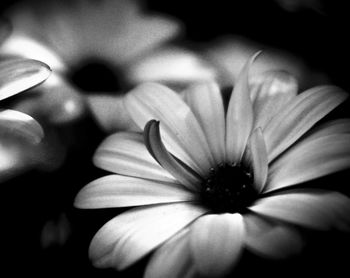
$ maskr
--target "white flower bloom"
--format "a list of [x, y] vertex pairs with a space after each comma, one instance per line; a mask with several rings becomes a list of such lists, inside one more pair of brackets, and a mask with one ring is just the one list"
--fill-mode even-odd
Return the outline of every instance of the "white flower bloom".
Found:
[[[125, 104], [138, 127], [144, 130], [144, 134], [123, 132], [109, 136], [96, 151], [94, 162], [98, 167], [115, 173], [93, 181], [81, 190], [74, 201], [78, 208], [94, 208], [135, 207], [110, 220], [95, 235], [90, 246], [90, 256], [96, 267], [114, 267], [120, 270], [125, 269], [148, 254], [154, 251], [145, 272], [145, 277], [192, 277], [198, 274], [215, 277], [227, 274], [237, 263], [244, 248], [271, 258], [285, 257], [300, 252], [302, 241], [296, 226], [300, 226], [318, 230], [340, 229], [350, 230], [350, 199], [343, 194], [323, 189], [292, 186], [350, 167], [350, 120], [338, 120], [321, 125], [315, 129], [314, 125], [347, 98], [347, 94], [333, 86], [315, 87], [297, 95], [295, 80], [284, 73], [274, 73], [268, 78], [262, 79], [260, 86], [252, 88], [248, 81], [249, 64], [245, 64], [232, 93], [226, 113], [218, 85], [214, 83], [195, 84], [184, 93], [184, 99], [167, 87], [152, 83], [147, 83], [136, 88], [127, 95]], [[252, 89], [258, 89], [252, 97]]]

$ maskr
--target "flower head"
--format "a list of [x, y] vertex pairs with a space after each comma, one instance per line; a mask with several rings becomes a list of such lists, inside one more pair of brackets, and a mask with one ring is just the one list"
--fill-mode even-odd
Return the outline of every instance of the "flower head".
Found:
[[107, 138], [97, 150], [94, 161], [97, 166], [115, 173], [95, 180], [82, 189], [76, 198], [75, 205], [80, 208], [135, 207], [111, 219], [97, 233], [90, 244], [90, 256], [96, 266], [124, 269], [154, 251], [145, 272], [145, 277], [191, 277], [199, 273], [208, 276], [221, 276], [227, 274], [237, 263], [244, 248], [272, 258], [286, 257], [300, 251], [302, 242], [297, 226], [319, 230], [338, 229], [349, 229], [350, 199], [341, 193], [301, 186], [305, 182], [350, 167], [350, 121], [342, 119], [314, 127], [315, 124], [347, 98], [347, 94], [333, 86], [314, 87], [298, 95], [295, 78], [284, 72], [269, 72], [256, 83], [249, 82], [249, 67], [251, 61], [242, 69], [226, 109], [219, 88], [215, 83], [193, 85], [184, 92], [182, 98], [167, 87], [151, 83], [141, 85], [128, 94], [125, 103], [137, 125], [144, 129], [144, 133], [117, 133]]

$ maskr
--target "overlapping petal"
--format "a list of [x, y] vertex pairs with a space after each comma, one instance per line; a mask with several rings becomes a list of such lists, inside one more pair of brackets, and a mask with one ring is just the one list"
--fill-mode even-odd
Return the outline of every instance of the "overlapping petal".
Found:
[[282, 71], [269, 71], [265, 73], [260, 75], [254, 76], [251, 87], [251, 98], [253, 99], [254, 121], [254, 126], [264, 129], [265, 127], [277, 112], [285, 106], [291, 99], [297, 95], [298, 87], [297, 80], [291, 75], [286, 72]]
[[142, 130], [149, 120], [156, 120], [160, 121], [160, 129], [165, 146], [170, 152], [200, 174], [204, 176], [207, 170], [215, 164], [203, 131], [197, 120], [188, 105], [174, 92], [168, 88], [159, 84], [151, 83], [145, 83], [137, 87], [126, 96], [126, 107], [135, 122]]
[[216, 164], [222, 163], [225, 159], [225, 118], [223, 102], [221, 95], [220, 89], [216, 83], [201, 83], [189, 87], [184, 93], [185, 101], [189, 105], [201, 126], [204, 132]]
[[228, 110], [226, 116], [226, 154], [228, 162], [238, 162], [241, 160], [252, 128], [254, 119], [252, 103], [250, 99], [249, 78], [249, 69], [251, 64], [259, 53], [257, 53], [246, 63], [240, 74], [237, 82], [234, 87], [229, 103]]
[[201, 182], [202, 178], [189, 167], [168, 152], [162, 142], [159, 130], [159, 122], [152, 120], [146, 124], [144, 133], [145, 139], [145, 144], [149, 152], [160, 165], [173, 176], [183, 185], [192, 190], [198, 189]]
[[193, 200], [195, 197], [192, 193], [188, 191], [182, 186], [178, 184], [161, 182], [137, 178], [117, 175], [108, 175], [93, 181], [87, 185], [80, 191], [75, 200], [75, 206], [79, 208], [87, 208], [91, 209], [96, 208], [124, 207], [145, 205], [163, 203], [169, 203]]
[[346, 169], [350, 167], [350, 134], [333, 134], [313, 139], [302, 141], [294, 146], [282, 156], [275, 161], [270, 167], [267, 187], [265, 188], [265, 192], [304, 182]]
[[303, 240], [299, 232], [294, 228], [288, 225], [278, 224], [263, 218], [257, 215], [251, 213], [244, 215], [244, 221], [246, 233], [245, 240], [245, 247], [249, 250], [261, 256], [276, 259], [283, 259], [301, 252], [303, 245]]
[[89, 251], [91, 258], [96, 266], [103, 267], [115, 267], [118, 269], [124, 269], [143, 257], [174, 235], [198, 217], [205, 213], [205, 210], [195, 205], [188, 203], [171, 204], [159, 205], [132, 209], [119, 215], [108, 222], [99, 230], [92, 240]]
[[124, 175], [169, 182], [173, 182], [176, 180], [157, 163], [147, 150], [145, 146], [142, 134], [136, 133], [120, 132], [109, 136], [102, 142], [96, 151], [93, 160], [95, 165], [105, 170]]
[[219, 215], [207, 215], [200, 218], [191, 226], [190, 243], [194, 261], [196, 267], [201, 274], [206, 276], [213, 277], [223, 276], [229, 272], [237, 262], [242, 250], [245, 232], [244, 231], [243, 217], [239, 214], [223, 214]]
[[350, 199], [344, 195], [339, 193], [325, 190], [311, 189], [301, 189], [297, 190], [292, 190], [259, 199], [251, 208], [249, 209], [259, 214], [276, 219], [298, 225], [319, 230], [328, 230], [332, 228], [335, 228], [348, 231], [350, 227], [350, 222], [349, 218], [350, 210]]
[[265, 144], [263, 135], [261, 129], [257, 127], [253, 132], [250, 138], [248, 146], [248, 150], [250, 157], [250, 161], [251, 165], [254, 175], [254, 187], [258, 193], [262, 192], [266, 182], [268, 173], [268, 158]]
[[319, 86], [308, 90], [297, 96], [282, 110], [271, 120], [264, 130], [265, 139], [270, 161], [275, 158], [290, 146], [322, 118], [344, 101], [348, 96], [345, 92], [336, 87], [330, 86]]
[[195, 277], [196, 270], [193, 261], [191, 253], [189, 241], [188, 228], [186, 228], [178, 234], [168, 241], [157, 250], [152, 257], [146, 268], [144, 276], [146, 278], [161, 278], [165, 277], [172, 278], [179, 278], [181, 277], [186, 278]]

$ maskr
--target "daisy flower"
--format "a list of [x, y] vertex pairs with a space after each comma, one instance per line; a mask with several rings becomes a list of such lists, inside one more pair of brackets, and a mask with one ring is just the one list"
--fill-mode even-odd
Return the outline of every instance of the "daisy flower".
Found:
[[294, 78], [283, 72], [273, 72], [257, 85], [248, 83], [249, 62], [241, 73], [231, 95], [226, 113], [218, 85], [214, 83], [196, 84], [187, 89], [183, 98], [170, 89], [162, 85], [151, 83], [142, 84], [129, 93], [126, 99], [126, 105], [137, 125], [144, 129], [144, 133], [116, 133], [107, 138], [96, 151], [94, 162], [98, 167], [116, 173], [92, 181], [79, 192], [75, 201], [75, 207], [89, 209], [124, 207], [135, 207], [111, 219], [96, 233], [90, 245], [89, 254], [96, 267], [113, 267], [123, 270], [153, 251], [145, 272], [145, 277], [191, 277], [197, 274], [216, 277], [227, 274], [237, 263], [244, 248], [271, 258], [285, 257], [300, 252], [302, 241], [297, 226], [318, 230], [349, 229], [350, 199], [343, 194], [323, 189], [294, 186], [350, 167], [350, 121], [346, 119], [335, 120], [313, 127], [316, 123], [346, 99], [348, 95], [338, 88], [331, 86], [314, 87], [298, 95]]
[[[23, 1], [9, 9], [6, 14], [13, 25], [12, 35], [6, 40], [1, 48], [0, 52], [9, 55], [18, 55], [43, 61], [53, 69], [54, 74], [51, 78], [56, 80], [46, 85], [52, 85], [41, 89], [48, 91], [56, 90], [54, 94], [50, 94], [50, 102], [62, 110], [51, 114], [49, 108], [47, 112], [54, 122], [65, 123], [76, 119], [89, 110], [105, 130], [116, 129], [125, 129], [130, 122], [122, 104], [122, 95], [132, 86], [145, 80], [149, 80], [183, 84], [188, 81], [189, 76], [193, 80], [202, 80], [213, 76], [213, 70], [191, 51], [178, 47], [167, 47], [166, 43], [175, 38], [182, 32], [182, 25], [174, 19], [147, 10], [142, 0], [129, 1], [125, 0], [111, 0], [95, 1], [79, 0], [69, 1], [52, 0], [48, 1]], [[88, 83], [95, 79], [97, 74], [101, 74], [104, 79], [105, 72], [98, 72], [98, 69], [105, 68], [115, 77], [116, 88], [114, 94], [104, 92], [104, 89], [83, 87], [89, 91], [89, 96], [83, 95], [78, 88], [71, 83], [71, 78], [87, 69], [92, 69], [90, 76], [86, 76], [82, 82]], [[112, 124], [108, 121], [110, 114], [116, 115]], [[44, 93], [41, 102], [47, 102], [48, 95]], [[159, 64], [164, 68], [169, 69], [159, 73]], [[114, 111], [110, 107], [111, 101], [114, 105]], [[101, 109], [102, 102], [106, 109]], [[107, 87], [101, 84], [100, 88]]]

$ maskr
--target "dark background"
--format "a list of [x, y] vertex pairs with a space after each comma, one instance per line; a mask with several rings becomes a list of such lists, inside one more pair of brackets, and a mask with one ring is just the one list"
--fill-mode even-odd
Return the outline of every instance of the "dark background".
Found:
[[[99, 277], [131, 277], [141, 274], [147, 258], [134, 267], [121, 274], [111, 270], [99, 270], [92, 267], [87, 257], [87, 248], [92, 236], [107, 220], [121, 211], [115, 210], [83, 211], [72, 208], [74, 198], [79, 189], [94, 178], [101, 176], [103, 172], [94, 168], [89, 162], [95, 147], [105, 135], [95, 125], [88, 117], [70, 128], [80, 132], [82, 138], [77, 139], [78, 144], [71, 151], [63, 168], [54, 173], [46, 173], [31, 172], [1, 185], [2, 193], [1, 209], [2, 221], [1, 228], [3, 235], [3, 255], [7, 258], [2, 263], [5, 269], [10, 269], [10, 277], [21, 274], [49, 277], [72, 275]], [[199, 43], [209, 41], [229, 33], [241, 35], [262, 43], [288, 50], [300, 57], [321, 71], [326, 72], [334, 83], [350, 92], [348, 65], [350, 61], [348, 36], [349, 12], [344, 1], [323, 1], [323, 8], [321, 12], [306, 8], [291, 12], [284, 10], [272, 0], [202, 1], [177, 1], [147, 0], [147, 7], [178, 18], [183, 21], [186, 27], [185, 39], [189, 42]], [[233, 277], [260, 275], [273, 277], [306, 276], [345, 276], [348, 270], [346, 253], [350, 246], [349, 235], [330, 233], [325, 234], [319, 233], [315, 234], [306, 231], [309, 241], [309, 245], [301, 256], [285, 262], [273, 262], [258, 258], [246, 252]], [[44, 251], [40, 246], [40, 234], [44, 223], [52, 219], [58, 222], [63, 212], [70, 226], [69, 240], [63, 245], [54, 245]], [[349, 173], [340, 173], [318, 181], [330, 187], [334, 186], [348, 195]], [[348, 116], [348, 104], [344, 104], [337, 115]], [[3, 1], [0, 5], [2, 9], [13, 2]], [[89, 133], [89, 141], [82, 137]]]

